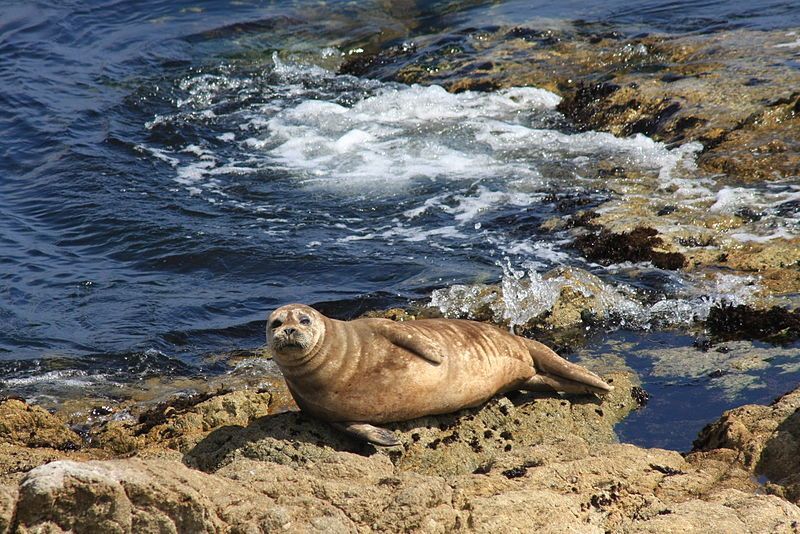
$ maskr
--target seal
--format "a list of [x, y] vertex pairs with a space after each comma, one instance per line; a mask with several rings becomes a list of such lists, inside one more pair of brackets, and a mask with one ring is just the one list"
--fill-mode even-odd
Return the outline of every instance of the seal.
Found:
[[392, 432], [374, 425], [408, 420], [428, 415], [448, 413], [464, 408], [478, 406], [497, 394], [517, 390], [604, 394], [614, 389], [594, 373], [567, 361], [542, 344], [513, 334], [491, 325], [466, 320], [446, 319], [425, 319], [403, 322], [372, 318], [341, 321], [329, 318], [310, 307], [300, 304], [290, 304], [277, 309], [269, 316], [267, 324], [267, 344], [284, 376], [290, 392], [301, 410], [355, 436], [379, 445], [397, 445], [398, 441]]

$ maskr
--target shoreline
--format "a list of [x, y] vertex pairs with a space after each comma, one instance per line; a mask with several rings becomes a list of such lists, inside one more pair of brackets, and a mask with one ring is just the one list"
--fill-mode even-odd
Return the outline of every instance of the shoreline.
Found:
[[[206, 380], [156, 380], [116, 405], [97, 399], [71, 399], [55, 414], [17, 397], [0, 398], [0, 532], [237, 532], [284, 531], [387, 532], [515, 531], [567, 532], [797, 532], [800, 524], [800, 387], [765, 405], [747, 404], [725, 412], [704, 428], [687, 453], [620, 443], [614, 427], [648, 400], [640, 379], [619, 354], [594, 354], [617, 389], [604, 399], [517, 393], [493, 399], [481, 408], [394, 425], [403, 445], [384, 449], [358, 443], [298, 414], [282, 380], [249, 351], [237, 351], [219, 360], [253, 366]], [[438, 84], [455, 93], [530, 86], [548, 89], [561, 97], [557, 109], [578, 133], [605, 132], [647, 143], [664, 142], [669, 172], [655, 174], [611, 164], [589, 178], [611, 196], [598, 205], [582, 210], [580, 199], [564, 199], [569, 206], [538, 229], [563, 239], [596, 265], [620, 265], [634, 273], [642, 262], [682, 275], [701, 289], [670, 312], [680, 316], [667, 323], [659, 299], [633, 298], [586, 270], [572, 268], [506, 278], [499, 283], [452, 286], [435, 290], [432, 307], [369, 312], [397, 320], [413, 320], [418, 314], [435, 313], [490, 321], [559, 346], [578, 346], [592, 334], [644, 316], [653, 324], [697, 335], [699, 351], [676, 347], [647, 351], [656, 375], [719, 381], [721, 397], [761, 385], [759, 372], [779, 362], [786, 373], [798, 371], [790, 348], [800, 337], [800, 220], [796, 217], [800, 194], [800, 71], [788, 31], [733, 30], [706, 35], [629, 37], [577, 22], [556, 30], [506, 26], [458, 33], [442, 44], [441, 35], [416, 37], [412, 47], [389, 42], [343, 60], [338, 72], [412, 84]], [[707, 295], [735, 277], [743, 302], [713, 302]], [[769, 347], [735, 343], [742, 339], [764, 341]], [[163, 398], [181, 388], [192, 393]], [[552, 296], [544, 303], [525, 297]]]

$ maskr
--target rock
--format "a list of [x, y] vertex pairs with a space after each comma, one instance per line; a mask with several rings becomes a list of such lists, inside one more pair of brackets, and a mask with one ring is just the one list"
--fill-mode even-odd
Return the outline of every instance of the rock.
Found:
[[245, 391], [208, 393], [192, 397], [178, 397], [161, 403], [141, 413], [136, 421], [109, 421], [92, 430], [90, 437], [91, 445], [117, 455], [130, 454], [149, 446], [155, 445], [181, 451], [189, 449], [207, 433], [213, 429], [226, 425], [247, 425], [254, 419], [294, 405], [283, 381], [270, 392]]
[[[261, 402], [249, 392], [228, 393], [190, 405], [140, 434], [149, 443], [136, 458], [82, 462], [58, 460], [31, 470], [19, 481], [0, 486], [0, 531], [29, 532], [217, 532], [250, 533], [269, 531], [314, 532], [529, 532], [533, 529], [543, 532], [792, 532], [800, 517], [799, 507], [773, 495], [758, 495], [759, 486], [729, 448], [694, 454], [686, 459], [676, 452], [616, 444], [612, 426], [638, 404], [629, 375], [617, 374], [607, 377], [617, 388], [604, 398], [517, 394], [492, 400], [485, 407], [393, 425], [403, 445], [379, 449], [352, 439], [296, 412], [258, 415]], [[197, 443], [182, 455], [172, 448], [193, 442]], [[756, 432], [740, 432], [739, 443], [747, 443]], [[178, 439], [184, 430], [192, 439]], [[775, 462], [786, 462], [788, 458], [778, 455]]]
[[21, 484], [15, 520], [16, 531], [23, 533], [48, 531], [61, 532], [221, 532], [224, 526], [217, 509], [218, 505], [232, 504], [231, 498], [243, 498], [245, 493], [223, 479], [211, 480], [204, 474], [186, 468], [175, 462], [143, 461], [133, 460], [124, 461], [88, 462], [57, 461], [31, 470]]
[[[565, 399], [559, 397], [524, 394], [514, 395], [514, 401], [504, 397], [495, 398], [483, 407], [442, 416], [424, 418], [386, 426], [396, 431], [403, 448], [387, 452], [398, 469], [429, 475], [450, 475], [469, 474], [483, 466], [503, 461], [515, 463], [515, 449], [527, 450], [543, 443], [581, 443], [609, 443], [616, 440], [612, 426], [638, 405], [631, 393], [633, 386], [628, 375], [616, 374], [607, 378], [616, 389], [601, 401], [592, 397]], [[242, 458], [268, 461], [287, 465], [327, 461], [340, 450], [356, 453], [374, 452], [374, 447], [354, 440], [298, 413], [287, 413], [258, 419], [247, 427], [225, 426], [211, 433], [185, 456], [186, 463], [211, 472]]]
[[626, 525], [624, 532], [656, 534], [678, 534], [687, 532], [717, 534], [726, 534], [734, 532], [775, 533], [791, 534], [797, 531], [797, 509], [780, 499], [754, 495], [731, 489], [718, 492], [703, 499], [695, 499], [671, 504], [668, 508], [664, 508], [645, 521], [634, 521]]
[[63, 421], [40, 407], [27, 404], [23, 401], [15, 399], [6, 399], [0, 403], [0, 441], [7, 443], [35, 447], [46, 447], [63, 450], [74, 450], [80, 448], [82, 444], [82, 440], [77, 434], [67, 427]]
[[595, 319], [601, 319], [606, 317], [608, 310], [602, 299], [614, 292], [598, 277], [582, 269], [558, 267], [549, 271], [542, 276], [542, 280], [551, 281], [559, 286], [558, 295], [549, 313], [545, 319], [545, 323], [552, 328], [561, 329], [574, 327], [582, 324], [587, 315]]
[[757, 475], [766, 476], [770, 482], [768, 490], [800, 504], [800, 387], [778, 399], [769, 406], [757, 405], [747, 405], [725, 412], [719, 420], [707, 426], [695, 442], [693, 452], [699, 454], [717, 449], [730, 449], [736, 452], [736, 461], [745, 468]]
[[[608, 132], [621, 137], [644, 134], [671, 147], [674, 164], [662, 167], [657, 174], [616, 165], [609, 169], [598, 165], [595, 187], [613, 193], [609, 200], [594, 208], [599, 215], [588, 241], [577, 236], [576, 244], [590, 259], [598, 247], [612, 253], [597, 256], [602, 262], [651, 260], [659, 268], [693, 270], [720, 268], [765, 275], [760, 293], [796, 299], [800, 288], [800, 248], [795, 232], [781, 229], [797, 210], [793, 193], [784, 194], [784, 201], [769, 200], [767, 209], [747, 200], [749, 193], [759, 197], [765, 189], [741, 187], [771, 181], [784, 190], [800, 172], [800, 73], [793, 66], [795, 50], [786, 46], [785, 30], [759, 31], [744, 29], [707, 34], [679, 35], [653, 34], [628, 38], [599, 24], [560, 22], [557, 27], [540, 21], [535, 27], [489, 26], [482, 28], [457, 28], [443, 40], [440, 31], [414, 37], [413, 47], [392, 43], [364, 54], [352, 54], [341, 69], [362, 76], [411, 83], [438, 84], [454, 92], [528, 86], [547, 89], [560, 95], [560, 119], [571, 129]], [[578, 219], [560, 217], [543, 222], [545, 231], [565, 231]], [[726, 207], [722, 197], [714, 197], [727, 189], [745, 195]], [[637, 231], [645, 247], [628, 247], [624, 236]], [[610, 257], [625, 248], [631, 257]], [[644, 228], [658, 233], [650, 236], [640, 234]]]
[[18, 489], [14, 486], [0, 485], [0, 533], [8, 532], [13, 521], [13, 516], [16, 503], [18, 499]]

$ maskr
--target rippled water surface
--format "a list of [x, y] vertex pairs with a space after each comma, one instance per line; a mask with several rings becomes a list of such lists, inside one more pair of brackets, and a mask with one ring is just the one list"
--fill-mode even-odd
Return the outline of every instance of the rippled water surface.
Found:
[[[787, 2], [645, 2], [633, 10], [627, 2], [410, 2], [279, 2], [24, 2], [0, 7], [0, 238], [0, 391], [52, 403], [77, 394], [124, 397], [150, 377], [202, 377], [228, 369], [208, 354], [261, 345], [264, 314], [280, 304], [296, 301], [316, 303], [339, 318], [416, 299], [427, 303], [434, 289], [500, 279], [516, 267], [541, 272], [558, 265], [580, 266], [599, 274], [612, 287], [631, 288], [678, 304], [737, 295], [737, 286], [709, 288], [701, 281], [651, 268], [643, 278], [639, 267], [603, 269], [580, 258], [563, 235], [540, 232], [542, 222], [601, 204], [620, 193], [601, 171], [616, 163], [634, 168], [654, 184], [672, 185], [723, 210], [743, 200], [774, 207], [800, 196], [798, 189], [734, 191], [695, 174], [694, 158], [699, 146], [668, 147], [641, 135], [625, 139], [597, 132], [576, 133], [555, 109], [558, 96], [532, 87], [451, 94], [438, 87], [411, 86], [334, 74], [341, 56], [381, 35], [406, 36], [448, 28], [555, 19], [596, 21], [628, 31], [702, 32], [735, 27], [770, 28], [800, 25], [800, 12]], [[789, 214], [774, 210], [769, 231], [787, 231]], [[685, 447], [688, 437], [654, 439], [659, 445]], [[778, 379], [766, 386], [765, 399], [787, 385]], [[627, 332], [635, 344], [650, 346], [646, 335]], [[633, 314], [649, 329], [650, 310]], [[735, 401], [712, 404], [712, 416]], [[675, 337], [674, 346], [692, 345]]]

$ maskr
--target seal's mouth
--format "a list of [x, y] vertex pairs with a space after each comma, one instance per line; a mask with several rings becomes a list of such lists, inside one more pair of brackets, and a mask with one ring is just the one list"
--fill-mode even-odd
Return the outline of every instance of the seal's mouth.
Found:
[[273, 349], [280, 351], [304, 351], [307, 344], [305, 338], [299, 338], [296, 336], [281, 336], [273, 338], [272, 343]]

